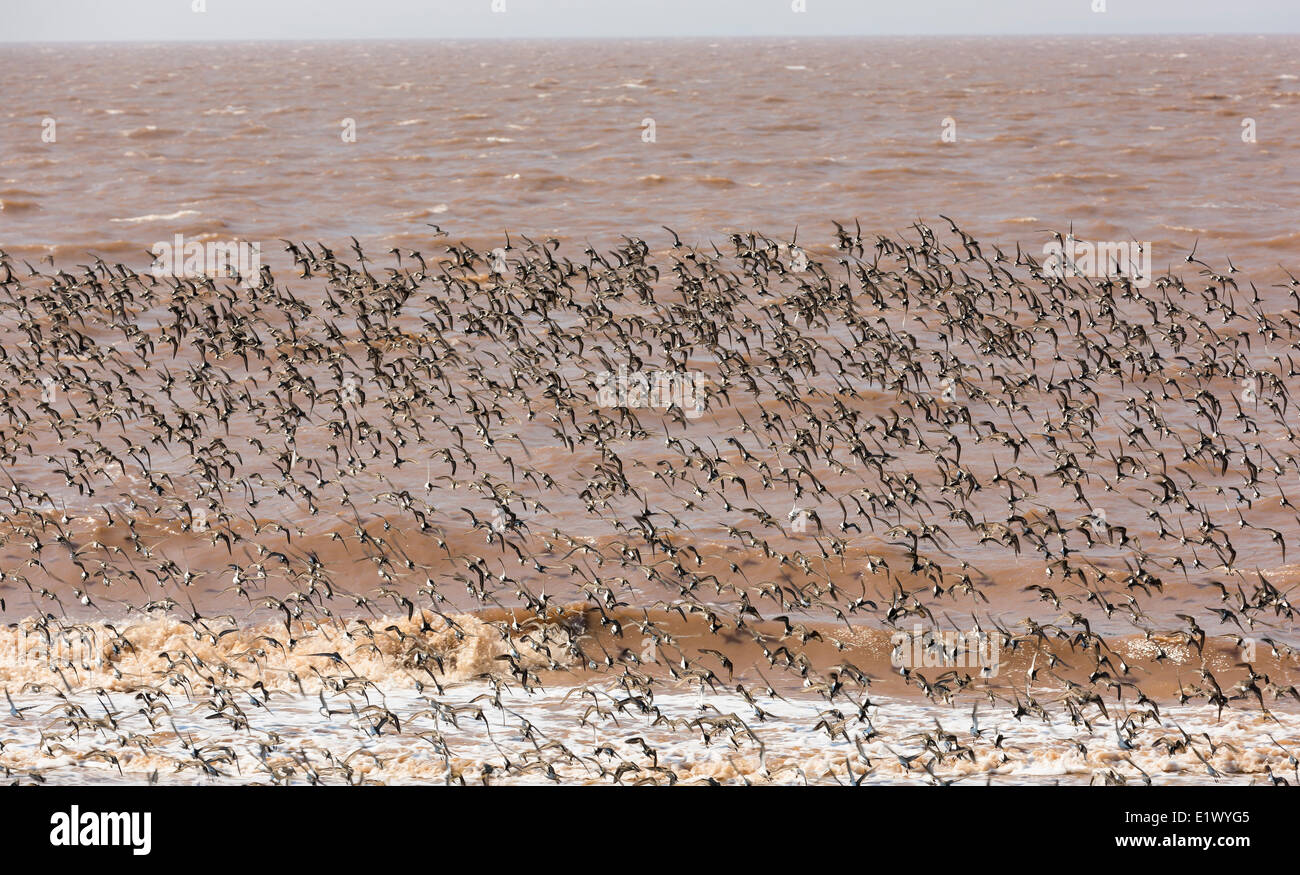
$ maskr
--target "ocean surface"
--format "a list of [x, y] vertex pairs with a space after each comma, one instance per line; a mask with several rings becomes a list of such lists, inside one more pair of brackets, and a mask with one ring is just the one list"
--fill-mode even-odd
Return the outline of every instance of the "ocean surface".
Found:
[[[739, 229], [826, 243], [832, 218], [887, 234], [946, 213], [979, 239], [1042, 246], [1048, 230], [1074, 229], [1081, 239], [1152, 241], [1158, 265], [1177, 262], [1199, 237], [1206, 253], [1269, 271], [1296, 251], [1299, 170], [1294, 159], [1300, 79], [1296, 37], [1015, 38], [750, 41], [512, 42], [4, 47], [0, 79], [5, 93], [0, 224], [9, 252], [25, 255], [103, 253], [121, 261], [177, 233], [273, 243], [280, 238], [430, 247], [429, 221], [472, 243], [497, 245], [504, 229], [607, 244], [627, 232], [665, 245], [664, 223], [700, 244]], [[42, 120], [55, 119], [57, 143], [42, 142]], [[1245, 118], [1255, 119], [1257, 143], [1241, 141]], [[956, 143], [941, 141], [945, 118], [955, 122]], [[355, 120], [355, 142], [343, 142], [343, 120]], [[654, 142], [644, 141], [646, 118], [654, 121]]]
[[[1134, 783], [1299, 781], [1300, 701], [1290, 594], [1300, 580], [1300, 465], [1294, 399], [1300, 311], [1300, 39], [1290, 36], [0, 46], [0, 682], [0, 769], [26, 782]], [[1059, 240], [1118, 245], [1146, 270], [1052, 277], [1041, 266]], [[194, 246], [243, 246], [237, 277], [157, 259]]]

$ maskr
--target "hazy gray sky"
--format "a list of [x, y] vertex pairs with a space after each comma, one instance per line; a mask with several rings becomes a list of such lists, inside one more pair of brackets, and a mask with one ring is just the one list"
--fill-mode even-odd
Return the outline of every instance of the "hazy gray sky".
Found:
[[[807, 11], [793, 12], [791, 0], [0, 0], [0, 41], [532, 37], [796, 35], [971, 33], [1294, 33], [1300, 31], [1300, 0], [1104, 0], [1106, 12], [1093, 12], [1094, 0], [801, 0]], [[207, 9], [199, 14], [191, 8], [201, 1]]]

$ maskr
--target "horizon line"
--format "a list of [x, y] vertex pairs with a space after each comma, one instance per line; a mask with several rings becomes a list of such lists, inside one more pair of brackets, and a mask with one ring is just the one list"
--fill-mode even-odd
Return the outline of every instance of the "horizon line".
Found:
[[1046, 37], [1091, 39], [1149, 37], [1237, 37], [1280, 38], [1300, 36], [1299, 28], [1293, 31], [1273, 32], [1247, 31], [1145, 31], [1090, 33], [1068, 32], [975, 32], [925, 33], [909, 32], [798, 34], [763, 33], [747, 34], [672, 34], [542, 35], [442, 36], [294, 37], [267, 36], [253, 37], [169, 38], [92, 38], [8, 40], [0, 39], [0, 47], [21, 46], [99, 45], [142, 45], [187, 44], [191, 45], [276, 43], [477, 42], [491, 43], [528, 41], [551, 42], [644, 41], [719, 41], [776, 40], [795, 41], [899, 38], [918, 39], [983, 38], [1025, 39]]

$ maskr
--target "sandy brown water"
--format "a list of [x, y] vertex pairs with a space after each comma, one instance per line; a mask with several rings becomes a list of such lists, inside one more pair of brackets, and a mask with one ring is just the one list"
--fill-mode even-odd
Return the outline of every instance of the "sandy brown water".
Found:
[[[859, 218], [873, 232], [901, 231], [916, 218], [950, 214], [978, 238], [1041, 247], [1047, 229], [1074, 227], [1082, 240], [1152, 240], [1158, 265], [1176, 261], [1199, 235], [1205, 252], [1267, 271], [1295, 251], [1299, 171], [1293, 158], [1300, 79], [1296, 37], [1144, 37], [1103, 38], [514, 42], [5, 47], [0, 68], [5, 95], [0, 225], [7, 248], [24, 256], [92, 249], [122, 258], [178, 233], [271, 242], [279, 238], [428, 245], [427, 221], [443, 224], [461, 238], [495, 245], [503, 229], [609, 243], [625, 232], [667, 240], [658, 225], [671, 224], [694, 242], [752, 228], [783, 237], [802, 225], [810, 241], [829, 232], [829, 220]], [[1257, 121], [1258, 143], [1241, 142], [1244, 118]], [[956, 122], [957, 143], [940, 142], [944, 118]], [[57, 122], [57, 143], [40, 140], [45, 117]], [[356, 142], [342, 142], [343, 119], [356, 120]], [[646, 118], [655, 120], [655, 143], [642, 140]]]

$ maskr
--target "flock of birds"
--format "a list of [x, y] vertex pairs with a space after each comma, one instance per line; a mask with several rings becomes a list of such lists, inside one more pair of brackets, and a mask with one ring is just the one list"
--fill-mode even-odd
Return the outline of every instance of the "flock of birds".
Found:
[[[330, 783], [392, 780], [609, 782], [987, 780], [1016, 773], [1018, 726], [1050, 727], [1074, 757], [1066, 772], [1089, 782], [1151, 781], [1153, 767], [1204, 780], [1296, 781], [1300, 743], [1288, 543], [1300, 530], [1300, 456], [1291, 408], [1300, 338], [1300, 280], [1255, 287], [1230, 262], [1219, 268], [1191, 255], [1147, 284], [1126, 276], [1056, 276], [1028, 253], [985, 246], [948, 220], [891, 238], [837, 224], [833, 242], [812, 250], [750, 232], [694, 247], [669, 230], [660, 250], [633, 236], [604, 252], [519, 236], [492, 251], [438, 237], [438, 257], [284, 241], [292, 272], [163, 278], [100, 260], [66, 269], [0, 255], [0, 658], [8, 716], [0, 714], [0, 766], [10, 780], [217, 780]], [[697, 410], [680, 393], [626, 392], [627, 375], [670, 374], [702, 392]], [[998, 651], [997, 666], [962, 664], [943, 633], [962, 629]], [[693, 757], [723, 750], [712, 771]]]

